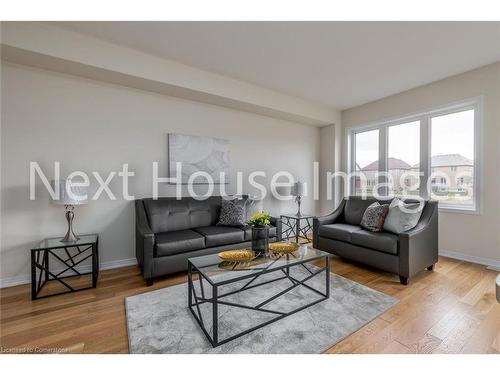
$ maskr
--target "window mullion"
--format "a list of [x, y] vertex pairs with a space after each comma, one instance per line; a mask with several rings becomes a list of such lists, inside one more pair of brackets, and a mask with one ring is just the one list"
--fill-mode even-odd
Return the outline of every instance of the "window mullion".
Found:
[[[386, 175], [388, 166], [387, 163], [387, 146], [388, 142], [387, 135], [387, 126], [384, 125], [379, 128], [379, 151], [378, 168], [379, 172], [384, 172]], [[382, 184], [382, 186], [379, 190], [378, 193], [383, 196], [388, 196], [388, 187], [386, 186], [387, 178], [383, 176], [379, 176], [378, 181], [379, 184]]]
[[430, 116], [423, 116], [420, 121], [420, 162], [419, 173], [421, 173], [419, 186], [420, 196], [425, 199], [429, 199], [430, 195], [427, 182], [429, 180], [431, 173], [431, 167], [430, 162], [431, 158], [430, 135]]
[[[350, 173], [352, 173], [356, 172], [355, 164], [356, 156], [355, 152], [356, 148], [355, 139], [355, 133], [351, 132], [349, 141], [351, 150], [350, 151], [351, 159], [347, 162], [349, 163]], [[349, 180], [349, 195], [355, 195], [355, 181], [353, 176]]]

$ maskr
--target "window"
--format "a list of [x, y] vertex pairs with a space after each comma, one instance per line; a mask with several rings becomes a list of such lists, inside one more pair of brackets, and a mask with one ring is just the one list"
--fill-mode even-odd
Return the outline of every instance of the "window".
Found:
[[373, 194], [373, 188], [376, 184], [376, 180], [374, 178], [378, 171], [379, 138], [379, 130], [373, 130], [357, 133], [354, 136], [355, 151], [354, 164], [354, 168], [357, 173], [362, 172], [365, 178], [355, 177], [355, 189], [357, 196], [365, 192], [369, 195]]
[[[481, 98], [475, 98], [459, 103], [398, 119], [392, 119], [365, 127], [361, 127], [350, 130], [347, 135], [351, 162], [349, 172], [358, 172], [350, 186], [351, 194], [360, 195], [364, 192], [371, 195], [378, 186], [380, 195], [399, 196], [415, 195], [438, 200], [440, 209], [448, 209], [466, 211], [477, 211], [479, 206], [477, 155]], [[379, 188], [379, 182], [388, 182], [388, 188]]]
[[437, 116], [431, 118], [431, 176], [441, 176], [441, 186], [431, 186], [431, 197], [439, 201], [444, 205], [457, 207], [461, 206], [469, 208], [474, 206], [474, 124], [474, 109]]
[[389, 126], [388, 129], [388, 137], [387, 166], [389, 183], [389, 192], [396, 196], [409, 195], [419, 195], [419, 181], [420, 143], [420, 121], [414, 121], [412, 122]]

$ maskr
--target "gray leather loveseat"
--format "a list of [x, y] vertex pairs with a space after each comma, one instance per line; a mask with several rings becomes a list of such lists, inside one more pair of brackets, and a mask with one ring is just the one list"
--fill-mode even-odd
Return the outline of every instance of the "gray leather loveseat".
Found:
[[[225, 249], [251, 247], [251, 227], [216, 226], [219, 216], [222, 197], [211, 197], [205, 200], [199, 200], [189, 197], [184, 197], [178, 201], [174, 196], [173, 198], [160, 198], [156, 200], [149, 198], [135, 200], [136, 224], [136, 257], [148, 286], [152, 285], [154, 277], [187, 270], [187, 258], [216, 253]], [[281, 224], [279, 219], [271, 218], [270, 241], [281, 240]], [[242, 198], [247, 199], [247, 195]]]
[[[361, 228], [360, 224], [365, 210], [371, 204], [377, 200], [373, 198], [350, 197], [343, 200], [337, 209], [329, 215], [322, 217], [315, 218], [313, 224], [313, 246], [341, 257], [372, 266], [387, 271], [398, 274], [402, 284], [407, 285], [409, 278], [426, 268], [431, 271], [438, 260], [438, 203], [434, 201], [426, 201], [422, 214], [416, 227], [398, 235], [384, 231], [375, 233]], [[382, 204], [391, 202], [378, 200]]]

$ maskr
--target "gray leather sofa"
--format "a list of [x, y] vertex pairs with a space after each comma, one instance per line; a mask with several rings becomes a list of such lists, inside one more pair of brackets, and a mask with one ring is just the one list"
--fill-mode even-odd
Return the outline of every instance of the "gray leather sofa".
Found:
[[[313, 246], [338, 256], [394, 273], [399, 274], [401, 284], [407, 285], [409, 278], [426, 268], [431, 271], [438, 260], [438, 203], [434, 201], [426, 201], [422, 214], [416, 227], [398, 235], [384, 231], [376, 233], [362, 229], [360, 225], [363, 214], [367, 207], [377, 200], [373, 198], [349, 197], [348, 199], [344, 199], [334, 212], [327, 216], [315, 218], [313, 224]], [[391, 202], [378, 200], [382, 204]]]
[[[152, 285], [154, 277], [187, 270], [187, 258], [216, 253], [225, 249], [251, 247], [251, 227], [241, 227], [217, 226], [222, 197], [211, 197], [205, 200], [199, 200], [189, 197], [183, 197], [180, 201], [175, 198], [160, 198], [156, 200], [151, 198], [139, 199], [135, 201], [136, 222], [136, 257], [148, 286]], [[279, 219], [271, 218], [270, 241], [281, 240], [281, 223]], [[243, 196], [244, 200], [248, 196]]]

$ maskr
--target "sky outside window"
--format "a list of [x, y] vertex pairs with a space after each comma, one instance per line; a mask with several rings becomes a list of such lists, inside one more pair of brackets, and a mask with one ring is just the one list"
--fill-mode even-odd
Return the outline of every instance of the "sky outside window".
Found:
[[388, 158], [396, 158], [405, 162], [411, 167], [415, 166], [416, 164], [420, 162], [420, 124], [419, 120], [414, 122], [406, 123], [399, 125], [390, 126], [388, 129]]
[[[470, 110], [436, 117], [432, 118], [431, 142], [432, 156], [454, 154], [460, 154], [470, 160], [474, 160], [474, 110]], [[413, 167], [420, 162], [420, 136], [419, 121], [418, 121], [388, 127], [389, 135], [388, 142], [388, 157], [396, 158], [404, 161]], [[379, 134], [379, 130], [372, 130], [356, 134], [356, 168], [363, 168], [372, 163], [378, 160]]]
[[375, 130], [358, 133], [355, 136], [355, 169], [358, 170], [363, 168], [374, 161], [378, 160], [379, 130], [377, 129]]
[[432, 156], [451, 154], [459, 154], [470, 160], [474, 160], [474, 110], [469, 110], [436, 117], [432, 117], [432, 129], [431, 142]]

